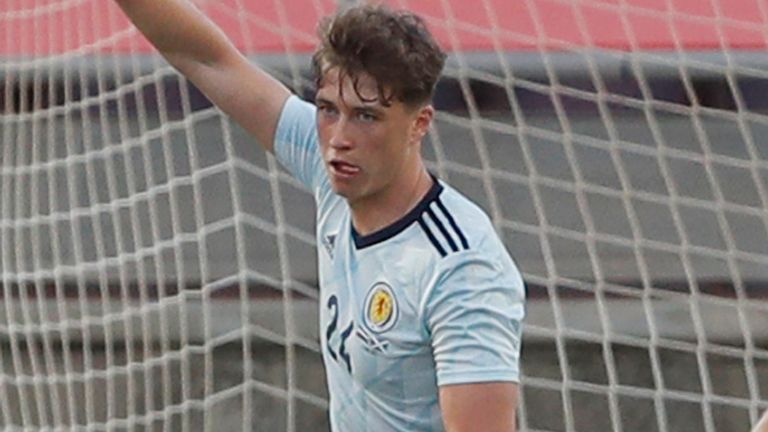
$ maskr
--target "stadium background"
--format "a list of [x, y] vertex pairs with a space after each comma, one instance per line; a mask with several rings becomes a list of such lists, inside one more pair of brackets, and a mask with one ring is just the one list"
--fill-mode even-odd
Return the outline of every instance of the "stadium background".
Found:
[[[420, 0], [402, 3], [425, 16], [444, 47], [453, 53], [435, 99], [441, 113], [424, 151], [434, 171], [489, 210], [525, 276], [531, 298], [524, 347], [521, 420], [525, 430], [612, 430], [611, 414], [617, 407], [623, 431], [652, 431], [747, 430], [757, 400], [768, 400], [768, 311], [755, 305], [767, 298], [768, 248], [763, 191], [768, 185], [765, 109], [768, 102], [767, 78], [734, 71], [766, 68], [766, 19], [758, 1], [461, 1]], [[128, 411], [149, 428], [168, 420], [175, 431], [186, 421], [222, 431], [241, 428], [244, 392], [250, 392], [255, 430], [326, 430], [323, 373], [315, 343], [318, 333], [312, 205], [287, 176], [274, 177], [270, 162], [238, 126], [232, 125], [158, 58], [109, 1], [16, 1], [0, 2], [0, 53], [3, 57], [0, 137], [2, 247], [1, 374], [6, 392], [3, 425], [21, 424], [23, 402], [30, 406], [30, 418], [51, 418], [52, 399], [35, 405], [34, 386], [16, 377], [35, 374], [32, 358], [44, 331], [14, 324], [92, 320], [49, 333], [69, 336], [74, 369], [104, 369], [110, 350], [116, 394], [106, 405], [105, 375], [75, 377], [56, 391], [85, 401], [69, 411], [82, 424], [89, 417], [122, 428]], [[249, 56], [307, 98], [312, 96], [307, 64], [317, 20], [337, 8], [333, 1], [226, 1], [206, 1], [202, 7]], [[62, 238], [42, 232], [36, 240], [21, 220], [35, 223], [29, 203], [39, 198], [39, 213], [71, 215], [46, 221]], [[32, 146], [49, 149], [34, 158], [51, 166], [35, 190], [31, 178]], [[643, 232], [639, 245], [620, 196], [629, 193]], [[609, 97], [610, 119], [599, 109], [594, 74], [600, 75]], [[119, 251], [109, 229], [123, 230], [137, 242], [130, 250]], [[752, 144], [729, 113], [748, 110]], [[727, 212], [728, 233], [717, 223], [718, 208], [744, 210]], [[116, 202], [105, 189], [109, 176], [116, 178]], [[77, 211], [112, 202], [117, 211]], [[738, 282], [724, 256], [736, 256]], [[119, 313], [126, 300], [143, 308]], [[49, 357], [63, 363], [63, 344]], [[283, 389], [298, 400], [289, 410]], [[750, 167], [759, 171], [763, 186], [748, 174]], [[30, 114], [37, 109], [49, 113], [43, 120]], [[641, 253], [648, 274], [637, 263]], [[242, 387], [248, 372], [251, 386]]]

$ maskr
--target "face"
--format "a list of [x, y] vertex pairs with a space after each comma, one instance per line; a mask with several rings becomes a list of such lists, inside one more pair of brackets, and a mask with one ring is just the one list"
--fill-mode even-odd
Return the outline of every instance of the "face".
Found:
[[333, 67], [325, 73], [316, 97], [317, 113], [317, 125], [322, 154], [332, 187], [336, 193], [344, 197], [352, 204], [398, 192], [399, 188], [407, 187], [410, 178], [415, 178], [413, 170], [421, 170], [420, 144], [428, 129], [435, 110], [429, 105], [415, 108], [410, 107], [397, 100], [392, 100], [390, 106], [385, 106], [378, 99], [378, 87], [374, 79], [367, 75], [360, 76], [356, 93], [352, 78], [344, 77], [339, 83], [339, 71]]

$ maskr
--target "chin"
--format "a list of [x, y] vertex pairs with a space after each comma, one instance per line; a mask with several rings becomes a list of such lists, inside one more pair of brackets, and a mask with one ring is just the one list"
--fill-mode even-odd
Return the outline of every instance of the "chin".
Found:
[[349, 203], [353, 203], [367, 196], [361, 188], [355, 186], [350, 184], [338, 184], [331, 182], [331, 187], [333, 191], [336, 195], [340, 196], [345, 199]]
[[335, 194], [347, 199], [354, 195], [351, 186], [347, 184], [341, 184], [331, 181], [331, 188]]

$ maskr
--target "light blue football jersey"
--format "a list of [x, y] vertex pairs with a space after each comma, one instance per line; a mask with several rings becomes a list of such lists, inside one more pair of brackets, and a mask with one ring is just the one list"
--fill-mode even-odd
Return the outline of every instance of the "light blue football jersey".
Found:
[[333, 192], [322, 161], [316, 129], [315, 107], [294, 96], [288, 100], [280, 118], [275, 140], [275, 152], [282, 164], [313, 193], [317, 204], [317, 234], [320, 290], [320, 334], [330, 398], [330, 424], [335, 432], [444, 431], [438, 400], [438, 387], [442, 385], [499, 381], [518, 382], [521, 323], [524, 315], [524, 288], [522, 278], [484, 212], [454, 189], [436, 179], [432, 188], [416, 207], [394, 224], [370, 235], [360, 235], [354, 229], [347, 201]]

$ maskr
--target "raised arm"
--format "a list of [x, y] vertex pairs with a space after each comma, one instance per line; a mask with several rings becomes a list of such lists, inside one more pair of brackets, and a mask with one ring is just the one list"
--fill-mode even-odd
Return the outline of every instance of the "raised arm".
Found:
[[170, 63], [193, 83], [217, 106], [253, 135], [266, 150], [272, 151], [275, 131], [282, 107], [291, 92], [278, 81], [251, 63], [237, 50], [220, 29], [192, 4], [185, 0], [115, 0], [134, 24]]

